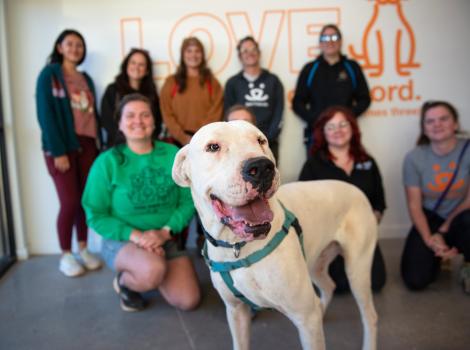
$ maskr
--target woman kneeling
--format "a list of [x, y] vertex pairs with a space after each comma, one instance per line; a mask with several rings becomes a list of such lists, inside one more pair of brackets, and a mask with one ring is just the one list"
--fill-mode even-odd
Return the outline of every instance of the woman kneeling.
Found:
[[178, 187], [173, 181], [171, 175], [174, 158], [178, 149], [172, 145], [153, 140], [155, 122], [150, 103], [146, 97], [136, 93], [125, 96], [121, 102], [117, 112], [118, 133], [114, 147], [100, 155], [92, 167], [82, 200], [87, 216], [87, 222], [97, 233], [103, 236], [102, 255], [108, 266], [118, 272], [113, 284], [121, 299], [121, 308], [126, 311], [137, 311], [145, 308], [145, 301], [140, 293], [155, 289], [159, 290], [168, 303], [183, 310], [193, 309], [198, 305], [200, 298], [200, 289], [194, 268], [188, 256], [177, 248], [174, 236], [187, 226], [194, 213], [194, 208], [189, 190]]

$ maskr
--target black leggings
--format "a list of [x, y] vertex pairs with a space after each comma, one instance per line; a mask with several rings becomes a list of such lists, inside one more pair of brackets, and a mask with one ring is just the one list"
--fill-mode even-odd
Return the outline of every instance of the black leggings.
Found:
[[[418, 231], [413, 226], [407, 237], [401, 261], [401, 272], [403, 280], [407, 287], [413, 290], [419, 290], [426, 287], [437, 278], [439, 272], [440, 262], [441, 258], [435, 256], [433, 251], [427, 247]], [[456, 247], [461, 254], [463, 254], [466, 262], [470, 262], [470, 209], [463, 211], [452, 220], [449, 230], [443, 237], [446, 243], [450, 247]], [[430, 211], [423, 209], [425, 215], [427, 219], [431, 232], [436, 232], [445, 220]]]
[[[377, 292], [381, 290], [385, 284], [386, 280], [386, 271], [383, 256], [379, 247], [377, 243], [374, 254], [372, 266], [371, 277], [372, 291]], [[329, 267], [329, 273], [336, 285], [335, 293], [341, 293], [349, 291], [350, 289], [349, 283], [345, 272], [344, 263], [344, 258], [339, 254], [332, 262]]]

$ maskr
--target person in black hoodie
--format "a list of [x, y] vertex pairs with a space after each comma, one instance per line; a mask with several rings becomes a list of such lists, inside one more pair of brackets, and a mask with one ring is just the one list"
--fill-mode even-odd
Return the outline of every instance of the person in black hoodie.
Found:
[[320, 43], [321, 55], [313, 61], [306, 64], [301, 71], [298, 79], [292, 104], [295, 113], [306, 122], [304, 142], [308, 152], [313, 143], [312, 134], [313, 126], [319, 115], [325, 108], [335, 105], [347, 107], [352, 110], [356, 118], [366, 111], [371, 102], [368, 85], [364, 75], [358, 63], [341, 54], [342, 35], [337, 25], [329, 24], [322, 28], [320, 35]]
[[225, 115], [232, 106], [239, 104], [246, 106], [253, 112], [256, 117], [256, 126], [265, 134], [268, 139], [269, 145], [277, 161], [278, 158], [278, 139], [281, 129], [284, 106], [284, 88], [278, 77], [260, 66], [260, 61], [261, 53], [258, 44], [253, 37], [247, 36], [239, 41], [237, 47], [238, 55], [243, 67], [242, 71], [230, 78], [225, 85], [224, 100], [224, 107]]
[[126, 56], [121, 64], [119, 73], [116, 77], [114, 82], [108, 85], [102, 98], [101, 105], [101, 123], [107, 133], [104, 139], [105, 148], [111, 148], [114, 144], [118, 126], [115, 118], [115, 114], [120, 102], [124, 96], [133, 93], [140, 93], [149, 99], [151, 103], [152, 112], [155, 118], [155, 128], [154, 135], [158, 138], [162, 129], [162, 119], [159, 104], [159, 99], [153, 77], [152, 61], [148, 51], [141, 49], [133, 48]]

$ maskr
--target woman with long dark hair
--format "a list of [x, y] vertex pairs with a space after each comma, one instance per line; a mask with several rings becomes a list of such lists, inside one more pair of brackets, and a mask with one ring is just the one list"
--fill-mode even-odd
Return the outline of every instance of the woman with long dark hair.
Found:
[[[78, 67], [84, 60], [86, 56], [86, 45], [83, 37], [78, 31], [67, 29], [60, 34], [55, 42], [47, 64], [41, 72], [37, 80], [36, 93], [37, 114], [42, 134], [42, 146], [47, 167], [55, 185], [60, 203], [60, 209], [57, 221], [57, 228], [62, 255], [59, 268], [62, 273], [70, 277], [78, 276], [84, 273], [84, 267], [89, 270], [99, 269], [101, 262], [87, 250], [87, 236], [88, 230], [83, 209], [80, 202], [83, 190], [89, 170], [98, 152], [97, 147], [99, 125], [96, 112], [96, 96], [93, 82], [87, 73], [79, 71]], [[72, 231], [75, 226], [80, 251], [77, 259], [72, 253]]]
[[164, 122], [169, 132], [169, 136], [173, 138], [178, 145], [183, 145], [188, 144], [193, 134], [201, 127], [209, 123], [222, 120], [223, 108], [223, 91], [220, 84], [207, 65], [204, 48], [201, 42], [195, 37], [189, 37], [184, 40], [181, 47], [180, 58], [180, 62], [175, 74], [168, 77], [163, 86], [161, 92], [161, 109]]
[[155, 119], [155, 135], [159, 137], [162, 127], [162, 121], [157, 90], [153, 76], [153, 66], [151, 58], [148, 51], [137, 48], [132, 48], [121, 63], [119, 74], [116, 77], [114, 82], [108, 85], [103, 96], [101, 103], [101, 115], [102, 125], [106, 131], [106, 136], [105, 145], [107, 149], [114, 145], [116, 134], [118, 129], [117, 122], [115, 119], [117, 107], [124, 96], [133, 93], [139, 93], [148, 98], [151, 104], [152, 112]]
[[[314, 144], [311, 150], [311, 156], [304, 165], [299, 178], [301, 181], [330, 179], [344, 181], [356, 186], [365, 194], [370, 203], [378, 222], [380, 222], [384, 211], [386, 207], [381, 175], [375, 160], [366, 152], [361, 142], [361, 134], [355, 116], [349, 108], [338, 106], [331, 106], [321, 113], [313, 129]], [[373, 291], [380, 291], [386, 282], [386, 271], [383, 257], [378, 244], [374, 254], [371, 276], [372, 287]], [[336, 291], [341, 292], [349, 290], [349, 285], [344, 268], [344, 258], [339, 256], [330, 264], [329, 273], [336, 285]]]
[[459, 123], [457, 110], [450, 103], [443, 101], [431, 101], [424, 104], [421, 111], [420, 132], [416, 148], [409, 152], [404, 160], [403, 177], [409, 212], [413, 225], [407, 237], [401, 263], [402, 276], [406, 285], [411, 289], [418, 290], [426, 287], [437, 278], [441, 261], [450, 259], [459, 253], [463, 254], [464, 262], [460, 271], [460, 280], [466, 293], [470, 295], [470, 152], [468, 139], [458, 137]]

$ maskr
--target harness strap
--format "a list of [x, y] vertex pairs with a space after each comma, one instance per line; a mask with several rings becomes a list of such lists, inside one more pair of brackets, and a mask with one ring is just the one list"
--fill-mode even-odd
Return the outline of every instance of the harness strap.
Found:
[[178, 91], [178, 84], [175, 83], [172, 87], [171, 94], [171, 98], [174, 98]]
[[313, 78], [319, 65], [320, 61], [316, 60], [318, 61], [315, 61], [309, 73], [309, 75], [307, 81], [307, 87], [310, 88], [312, 86]]
[[213, 246], [218, 247], [231, 248], [240, 250], [243, 246], [245, 246], [247, 242], [246, 241], [238, 242], [232, 244], [228, 242], [220, 240], [217, 240], [213, 237], [206, 231], [204, 227], [202, 229], [205, 237]]
[[263, 309], [263, 308], [254, 303], [244, 296], [239, 290], [235, 288], [233, 279], [232, 278], [229, 272], [220, 272], [220, 274], [227, 287], [230, 289], [234, 296], [241, 300], [246, 304], [253, 310], [255, 311], [259, 311]]
[[302, 230], [297, 218], [281, 203], [280, 203], [284, 211], [285, 219], [281, 229], [275, 235], [263, 248], [247, 256], [246, 258], [238, 260], [225, 262], [220, 262], [209, 259], [207, 251], [207, 243], [204, 244], [202, 253], [206, 263], [213, 272], [219, 272], [227, 287], [231, 290], [234, 295], [255, 310], [263, 309], [248, 299], [239, 291], [235, 288], [233, 280], [230, 274], [230, 271], [244, 267], [248, 267], [261, 260], [272, 252], [283, 240], [287, 235], [291, 226], [294, 227], [300, 242], [302, 248], [302, 252], [305, 259], [305, 254], [303, 244], [303, 237]]
[[268, 242], [264, 248], [253, 253], [243, 259], [225, 262], [219, 262], [211, 260], [210, 259], [206, 260], [207, 265], [215, 272], [226, 272], [230, 271], [244, 267], [248, 267], [252, 265], [261, 260], [272, 252], [276, 248], [277, 248], [286, 236], [288, 231], [288, 227], [287, 229], [283, 226], [281, 231], [277, 232], [273, 239], [269, 242]]
[[346, 58], [343, 62], [344, 67], [345, 67], [348, 72], [351, 79], [353, 90], [355, 90], [357, 86], [357, 81], [356, 76], [354, 73], [354, 71], [350, 63]]
[[306, 257], [305, 254], [304, 244], [303, 239], [303, 232], [299, 222], [298, 221], [298, 220], [295, 216], [295, 219], [291, 224], [294, 228], [300, 242], [301, 247], [304, 258]]
[[[343, 66], [344, 66], [347, 72], [350, 77], [353, 90], [355, 90], [357, 86], [357, 82], [356, 75], [353, 68], [346, 58], [343, 62]], [[307, 80], [307, 86], [309, 89], [312, 85], [314, 76], [319, 66], [320, 62], [319, 60], [316, 60], [313, 65], [309, 73]]]
[[213, 89], [212, 84], [210, 79], [207, 79], [206, 81], [207, 87], [209, 94], [210, 97], [212, 97], [213, 93]]

